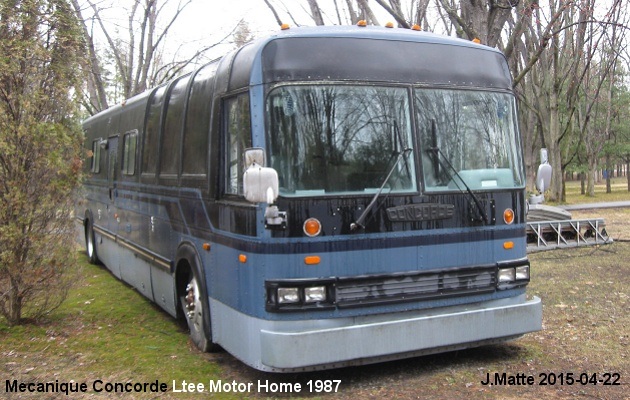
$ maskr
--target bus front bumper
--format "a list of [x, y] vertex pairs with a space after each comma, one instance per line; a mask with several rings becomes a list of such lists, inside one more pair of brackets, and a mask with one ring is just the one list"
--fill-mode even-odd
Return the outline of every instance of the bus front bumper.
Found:
[[[262, 369], [273, 371], [304, 371], [365, 364], [473, 347], [500, 342], [516, 338], [526, 333], [542, 330], [542, 302], [537, 296], [528, 302], [523, 294], [513, 298], [489, 301], [472, 305], [452, 307], [446, 309], [413, 311], [386, 315], [344, 318], [332, 324], [326, 320], [305, 321], [301, 330], [298, 321], [291, 321], [291, 331], [284, 331], [290, 325], [276, 324], [260, 327], [260, 360]], [[318, 328], [318, 321], [323, 326]]]

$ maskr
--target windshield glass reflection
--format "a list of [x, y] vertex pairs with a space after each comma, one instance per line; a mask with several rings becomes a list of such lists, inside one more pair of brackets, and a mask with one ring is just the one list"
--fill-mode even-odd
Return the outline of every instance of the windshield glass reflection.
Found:
[[404, 88], [330, 85], [305, 85], [301, 86], [284, 86], [273, 89], [267, 100], [268, 121], [267, 128], [270, 136], [271, 152], [271, 165], [278, 173], [280, 181], [280, 194], [286, 196], [303, 196], [376, 193], [384, 184], [384, 193], [417, 191], [412, 140], [410, 111], [408, 90]]
[[439, 89], [415, 89], [416, 113], [422, 148], [421, 155], [426, 191], [437, 191], [460, 190], [466, 186], [473, 190], [483, 190], [520, 187], [524, 186], [522, 162], [516, 127], [516, 112], [513, 96], [506, 94], [489, 92]]

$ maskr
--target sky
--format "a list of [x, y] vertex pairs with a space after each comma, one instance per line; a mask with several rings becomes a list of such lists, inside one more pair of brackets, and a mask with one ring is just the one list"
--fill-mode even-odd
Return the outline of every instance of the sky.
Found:
[[[247, 23], [254, 37], [263, 37], [280, 29], [273, 15], [263, 0], [191, 0], [170, 31], [166, 42], [165, 59], [185, 59], [193, 55], [196, 50], [220, 42], [230, 34], [241, 20]], [[269, 0], [280, 14], [283, 21], [295, 27], [295, 23], [284, 10], [290, 6], [292, 16], [300, 25], [314, 25], [313, 21], [308, 14], [306, 0]], [[103, 7], [109, 6], [108, 10], [103, 12], [109, 26], [120, 25], [120, 29], [126, 29], [128, 14], [126, 10], [131, 2], [127, 0], [91, 0]], [[213, 48], [200, 63], [222, 56], [235, 47], [230, 37], [224, 43]], [[327, 24], [337, 23], [337, 18], [334, 10], [335, 0], [319, 0], [318, 3], [322, 9]], [[394, 19], [374, 1], [369, 1], [381, 25]], [[173, 7], [188, 0], [159, 0]], [[434, 30], [439, 33], [440, 27], [439, 18], [435, 17], [432, 22]], [[604, 5], [612, 0], [597, 0], [596, 8], [605, 9]], [[163, 21], [168, 20], [168, 8], [163, 13]], [[345, 0], [336, 0], [337, 5], [345, 6]], [[411, 0], [402, 0], [403, 6], [412, 2]], [[87, 0], [78, 0], [83, 3]]]
[[[171, 38], [180, 43], [190, 43], [192, 48], [201, 47], [218, 42], [235, 29], [240, 20], [246, 21], [255, 37], [261, 37], [278, 29], [273, 15], [262, 0], [194, 0], [188, 6], [173, 29]], [[211, 58], [219, 57], [234, 47], [230, 42], [211, 52]]]
[[[278, 30], [279, 28], [274, 16], [263, 0], [192, 0], [173, 28], [171, 39], [176, 43], [189, 43], [190, 48], [211, 44], [221, 40], [235, 28], [240, 20], [244, 20], [248, 25], [254, 37], [263, 37]], [[298, 0], [270, 0], [285, 23], [295, 26], [288, 14], [284, 13], [285, 4], [290, 6], [292, 15], [300, 25], [314, 25], [313, 21], [306, 10], [306, 2]], [[336, 19], [333, 0], [318, 0], [324, 12], [324, 18], [331, 22]], [[379, 7], [375, 2], [372, 6], [381, 24], [393, 20], [385, 11], [381, 11]], [[211, 53], [215, 57], [220, 57], [235, 46], [228, 42], [225, 46], [220, 46]], [[346, 1], [338, 1], [341, 7]], [[178, 0], [169, 0], [175, 2]]]
[[[254, 37], [263, 37], [279, 29], [275, 18], [263, 0], [191, 0], [169, 31], [166, 51], [171, 55], [175, 52], [178, 56], [188, 54], [194, 54], [196, 50], [219, 42], [232, 32], [241, 20], [246, 21]], [[128, 19], [131, 2], [127, 0], [90, 0], [99, 7], [101, 16], [110, 32], [114, 34], [119, 31], [121, 37], [126, 37], [125, 32], [128, 26]], [[282, 1], [290, 5], [296, 17], [303, 24], [312, 24], [312, 19], [302, 9], [298, 4], [298, 0], [271, 0], [279, 12], [283, 9]], [[160, 0], [159, 4], [167, 4], [159, 19], [164, 23], [173, 15], [179, 2], [184, 3], [188, 0]], [[232, 43], [227, 43], [214, 49], [209, 55], [210, 59], [220, 57], [235, 47]], [[93, 14], [86, 0], [78, 0], [83, 8], [83, 16], [87, 19]], [[334, 5], [333, 0], [319, 0], [322, 5]], [[100, 41], [105, 41], [104, 35], [96, 38]]]

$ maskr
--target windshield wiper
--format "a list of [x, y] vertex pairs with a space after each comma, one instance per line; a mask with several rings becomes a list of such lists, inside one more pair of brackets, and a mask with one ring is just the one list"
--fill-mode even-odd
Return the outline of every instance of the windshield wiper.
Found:
[[[406, 164], [407, 173], [411, 175], [407, 159], [409, 153], [414, 149], [407, 147], [401, 152], [396, 152], [398, 157], [394, 164], [388, 172], [387, 176], [385, 178], [380, 187], [375, 194], [370, 202], [361, 214], [356, 221], [351, 223], [350, 226], [351, 231], [354, 231], [360, 228], [365, 228], [363, 224], [366, 217], [368, 213], [373, 207], [393, 173], [402, 159], [404, 159]], [[396, 133], [397, 137], [400, 142], [400, 146], [402, 147], [402, 138], [399, 133], [397, 124], [398, 123], [394, 122], [394, 129]]]
[[351, 231], [353, 231], [359, 228], [364, 228], [363, 222], [368, 213], [373, 207], [389, 180], [394, 171], [400, 162], [400, 160], [407, 157], [407, 156], [412, 150], [411, 148], [407, 148], [398, 153], [398, 157], [396, 161], [392, 167], [389, 171], [386, 177], [381, 185], [368, 205], [357, 219], [355, 222], [351, 223], [350, 227]]
[[[436, 124], [435, 120], [431, 120], [431, 135], [432, 147], [426, 150], [428, 153], [433, 155], [434, 169], [437, 177], [439, 171], [437, 167], [438, 163], [444, 170], [446, 165], [455, 174], [453, 175], [449, 174], [450, 177], [461, 192], [464, 192], [458, 184], [454, 177], [458, 178], [460, 182], [464, 185], [468, 194], [472, 199], [485, 223], [488, 224], [488, 216], [478, 197], [475, 195], [456, 169], [452, 165], [449, 160], [440, 149], [437, 143], [437, 139]], [[441, 160], [440, 155], [442, 155], [442, 159], [447, 162], [444, 164]]]

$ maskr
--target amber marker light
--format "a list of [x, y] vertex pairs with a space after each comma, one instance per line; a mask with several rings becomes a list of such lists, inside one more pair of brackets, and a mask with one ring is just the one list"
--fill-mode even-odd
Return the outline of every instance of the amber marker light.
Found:
[[417, 31], [421, 31], [421, 29], [420, 25], [416, 24], [414, 24], [411, 28], [412, 30]]
[[286, 23], [282, 23], [284, 24], [281, 24], [280, 29], [282, 30], [286, 30], [290, 29], [290, 25]]
[[303, 226], [303, 230], [306, 235], [310, 237], [314, 237], [320, 234], [321, 232], [321, 225], [320, 221], [315, 218], [310, 218], [305, 221]]
[[210, 251], [211, 247], [210, 243], [203, 243], [202, 248], [206, 251]]
[[362, 27], [366, 27], [367, 25], [367, 24], [366, 20], [360, 20], [357, 22], [357, 26]]
[[503, 248], [507, 250], [510, 250], [514, 248], [514, 242], [510, 241], [507, 241], [503, 243]]
[[247, 256], [244, 254], [239, 254], [238, 258], [240, 263], [246, 263], [247, 261]]
[[385, 25], [386, 28], [393, 28], [394, 26], [395, 25], [391, 22], [387, 22]]
[[320, 263], [321, 261], [321, 260], [320, 256], [306, 256], [304, 259], [305, 264], [308, 265], [316, 265]]
[[513, 210], [509, 208], [507, 210], [506, 208], [503, 214], [504, 222], [509, 225], [509, 224], [513, 224], [515, 215]]

